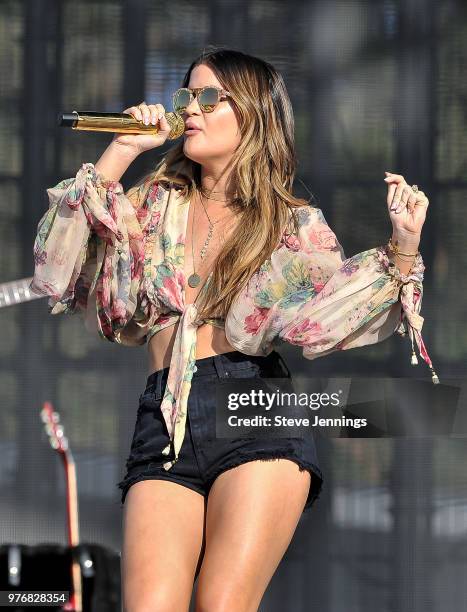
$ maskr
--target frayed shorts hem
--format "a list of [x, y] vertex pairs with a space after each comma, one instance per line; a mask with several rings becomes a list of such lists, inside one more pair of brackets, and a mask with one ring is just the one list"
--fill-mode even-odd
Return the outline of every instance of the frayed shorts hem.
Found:
[[176, 483], [192, 490], [198, 493], [204, 497], [206, 497], [205, 491], [199, 487], [182, 479], [179, 478], [175, 475], [170, 475], [164, 476], [160, 470], [156, 472], [152, 472], [149, 470], [132, 477], [128, 477], [125, 482], [121, 487], [123, 491], [120, 504], [120, 507], [123, 508], [127, 493], [130, 487], [138, 482], [149, 480], [162, 480]]
[[320, 495], [323, 482], [323, 475], [319, 467], [315, 464], [309, 463], [291, 454], [290, 450], [281, 450], [273, 451], [269, 450], [264, 452], [256, 451], [252, 453], [239, 453], [238, 458], [230, 461], [225, 465], [218, 468], [211, 477], [209, 489], [210, 489], [216, 478], [221, 474], [228, 470], [243, 464], [256, 460], [267, 461], [284, 458], [294, 462], [298, 465], [300, 471], [309, 471], [311, 476], [310, 489], [306, 503], [303, 512], [309, 510]]
[[271, 451], [269, 450], [262, 453], [258, 450], [253, 453], [239, 453], [237, 458], [230, 460], [223, 465], [216, 468], [210, 476], [206, 486], [202, 487], [188, 481], [177, 475], [158, 467], [151, 469], [151, 464], [148, 465], [146, 471], [142, 471], [121, 481], [118, 485], [122, 490], [121, 503], [120, 507], [123, 508], [126, 496], [130, 487], [138, 482], [146, 480], [163, 480], [172, 482], [188, 488], [200, 494], [206, 499], [212, 486], [217, 478], [223, 473], [240, 465], [256, 460], [265, 461], [285, 458], [297, 464], [300, 471], [309, 471], [311, 476], [310, 491], [303, 511], [305, 512], [311, 508], [314, 503], [319, 497], [322, 489], [323, 477], [321, 470], [316, 464], [310, 464], [295, 456], [290, 454], [290, 450], [283, 450]]

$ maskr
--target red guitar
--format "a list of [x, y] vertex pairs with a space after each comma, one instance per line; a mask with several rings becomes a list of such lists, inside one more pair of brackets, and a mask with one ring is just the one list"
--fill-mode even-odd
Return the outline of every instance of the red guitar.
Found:
[[41, 418], [45, 425], [45, 430], [48, 436], [51, 445], [54, 450], [58, 451], [63, 460], [65, 469], [67, 497], [67, 508], [68, 542], [70, 547], [73, 552], [73, 558], [71, 572], [73, 591], [69, 601], [61, 608], [65, 611], [72, 612], [82, 612], [82, 582], [81, 569], [79, 563], [75, 557], [75, 552], [79, 542], [79, 529], [77, 483], [75, 464], [68, 444], [68, 440], [64, 434], [64, 430], [60, 422], [60, 418], [58, 413], [54, 411], [51, 403], [46, 401], [41, 412]]

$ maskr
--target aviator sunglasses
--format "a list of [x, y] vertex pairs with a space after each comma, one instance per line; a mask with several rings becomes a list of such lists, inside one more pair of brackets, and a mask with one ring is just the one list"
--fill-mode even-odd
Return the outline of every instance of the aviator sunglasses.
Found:
[[175, 113], [179, 114], [185, 111], [196, 95], [200, 107], [203, 112], [208, 113], [213, 111], [220, 101], [232, 96], [229, 91], [213, 86], [204, 86], [206, 87], [192, 89], [186, 88], [179, 88], [173, 95], [173, 108]]

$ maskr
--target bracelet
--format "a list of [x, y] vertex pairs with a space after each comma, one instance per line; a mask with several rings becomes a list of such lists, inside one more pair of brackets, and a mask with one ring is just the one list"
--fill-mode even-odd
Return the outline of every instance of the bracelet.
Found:
[[399, 247], [392, 242], [392, 238], [390, 238], [387, 245], [391, 251], [400, 256], [400, 255], [412, 257], [417, 255], [420, 254], [420, 250], [419, 252], [418, 249], [416, 253], [404, 253], [400, 251]]
[[406, 256], [404, 255], [403, 257], [400, 253], [394, 252], [393, 252], [395, 257], [399, 257], [402, 261], [407, 260], [412, 260], [414, 256], [407, 256], [407, 259], [405, 259]]

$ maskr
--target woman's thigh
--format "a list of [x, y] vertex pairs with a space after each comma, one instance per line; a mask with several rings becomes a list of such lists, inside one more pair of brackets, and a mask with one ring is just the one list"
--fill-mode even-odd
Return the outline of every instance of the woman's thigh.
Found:
[[173, 482], [164, 480], [143, 480], [132, 485], [127, 494], [123, 512], [123, 534], [121, 568], [122, 586], [123, 612], [133, 612], [155, 610], [159, 612], [188, 612], [195, 574], [202, 549], [205, 517], [205, 499], [197, 492]]
[[206, 546], [199, 576], [196, 597], [198, 610], [216, 610], [220, 612], [256, 612], [269, 582], [290, 543], [303, 510], [308, 495], [311, 477], [309, 471], [300, 471], [295, 461], [280, 459], [249, 461], [224, 472], [214, 481], [208, 497], [206, 524]]

